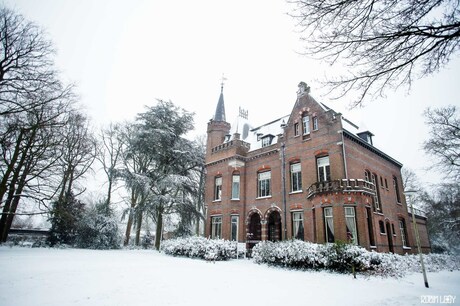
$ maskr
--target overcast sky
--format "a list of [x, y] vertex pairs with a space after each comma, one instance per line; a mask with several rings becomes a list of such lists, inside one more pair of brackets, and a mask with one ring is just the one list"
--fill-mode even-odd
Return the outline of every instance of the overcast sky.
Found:
[[439, 183], [442, 176], [424, 170], [431, 162], [420, 147], [427, 136], [428, 129], [424, 123], [423, 112], [428, 106], [437, 107], [451, 104], [460, 105], [457, 92], [460, 82], [460, 59], [457, 55], [443, 71], [424, 79], [415, 81], [411, 91], [389, 92], [387, 98], [376, 100], [360, 109], [347, 110], [350, 100], [330, 101], [317, 81], [326, 75], [333, 75], [338, 68], [300, 56], [302, 45], [295, 27], [295, 21], [286, 14], [290, 9], [284, 0], [220, 1], [159, 1], [149, 0], [113, 1], [11, 0], [5, 3], [42, 27], [53, 42], [57, 51], [56, 62], [64, 80], [77, 84], [77, 91], [95, 126], [123, 120], [133, 120], [137, 112], [142, 112], [144, 105], [154, 105], [157, 99], [170, 100], [195, 114], [195, 135], [206, 134], [206, 123], [212, 118], [218, 100], [222, 72], [227, 79], [224, 90], [227, 121], [233, 122], [240, 106], [249, 111], [249, 120], [256, 126], [289, 114], [295, 102], [298, 82], [304, 81], [311, 86], [311, 93], [317, 100], [342, 113], [358, 125], [364, 125], [375, 134], [374, 145], [416, 172], [420, 179], [427, 183]]

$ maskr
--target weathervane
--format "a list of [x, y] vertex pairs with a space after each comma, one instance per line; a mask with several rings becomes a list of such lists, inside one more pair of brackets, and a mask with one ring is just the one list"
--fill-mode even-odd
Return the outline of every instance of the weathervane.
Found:
[[227, 79], [226, 77], [225, 79], [224, 73], [222, 73], [221, 84], [221, 92], [223, 92], [224, 81], [228, 80]]

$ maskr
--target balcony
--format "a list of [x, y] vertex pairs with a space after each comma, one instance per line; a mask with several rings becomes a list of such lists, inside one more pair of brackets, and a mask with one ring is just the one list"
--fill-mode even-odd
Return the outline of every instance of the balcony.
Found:
[[374, 196], [375, 194], [375, 189], [374, 184], [368, 181], [361, 179], [340, 179], [336, 180], [321, 182], [317, 182], [313, 184], [308, 188], [307, 193], [307, 199], [315, 195], [324, 193], [339, 192], [365, 193]]
[[[417, 217], [420, 218], [425, 218], [426, 220], [427, 216], [426, 218], [426, 213], [422, 210], [414, 207], [414, 214], [417, 219]], [[409, 205], [408, 207], [408, 212], [411, 216], [412, 214], [411, 209]]]

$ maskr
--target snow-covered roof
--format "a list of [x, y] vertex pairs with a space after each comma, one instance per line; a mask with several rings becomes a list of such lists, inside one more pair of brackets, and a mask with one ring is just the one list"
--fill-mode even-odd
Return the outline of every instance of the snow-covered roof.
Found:
[[283, 134], [284, 131], [282, 125], [287, 123], [290, 115], [287, 115], [267, 123], [255, 128], [254, 129], [248, 119], [238, 116], [234, 123], [231, 127], [229, 140], [233, 140], [236, 133], [240, 134], [240, 139], [250, 144], [250, 151], [253, 151], [262, 148], [262, 139], [266, 137], [270, 137], [270, 144], [275, 144], [278, 140], [278, 135]]

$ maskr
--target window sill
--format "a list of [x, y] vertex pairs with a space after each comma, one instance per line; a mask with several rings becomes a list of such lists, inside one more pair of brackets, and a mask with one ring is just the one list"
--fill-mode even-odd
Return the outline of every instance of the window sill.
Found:
[[218, 203], [222, 201], [221, 199], [217, 200], [213, 200], [212, 203]]
[[377, 246], [372, 246], [371, 244], [370, 249], [377, 249]]
[[387, 235], [386, 233], [380, 233], [380, 235], [388, 236]]
[[400, 202], [395, 203], [402, 206], [402, 203]]
[[375, 211], [375, 212], [372, 213], [382, 216], [384, 216], [384, 214], [380, 212]]
[[258, 200], [267, 199], [272, 198], [271, 194], [270, 196], [258, 197], [255, 199]]
[[411, 250], [411, 247], [403, 246], [403, 249], [406, 250]]
[[297, 191], [293, 191], [289, 192], [290, 196], [292, 194], [298, 194], [303, 193], [303, 190], [299, 190]]
[[231, 201], [240, 201], [240, 198], [232, 198]]

